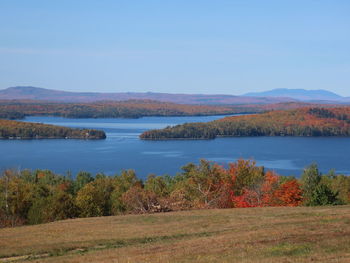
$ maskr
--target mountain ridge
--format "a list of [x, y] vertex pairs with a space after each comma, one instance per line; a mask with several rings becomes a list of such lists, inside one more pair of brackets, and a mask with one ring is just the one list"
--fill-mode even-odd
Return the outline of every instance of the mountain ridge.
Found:
[[170, 102], [180, 104], [196, 104], [213, 105], [224, 104], [228, 105], [251, 104], [268, 104], [290, 102], [310, 102], [319, 103], [350, 103], [350, 98], [341, 96], [333, 92], [325, 90], [286, 89], [276, 89], [260, 92], [252, 92], [241, 95], [215, 94], [194, 94], [172, 93], [148, 92], [78, 92], [58, 90], [42, 88], [30, 86], [16, 86], [0, 90], [0, 100], [39, 100], [55, 102], [87, 102], [108, 101], [145, 100], [153, 100], [163, 102]]
[[155, 100], [163, 102], [170, 102], [182, 104], [261, 104], [265, 104], [285, 102], [293, 102], [297, 100], [286, 98], [269, 98], [241, 96], [218, 94], [180, 94], [149, 92], [117, 92], [113, 93], [85, 92], [77, 92], [54, 90], [29, 86], [17, 86], [0, 90], [0, 100], [40, 100], [66, 102], [92, 102], [109, 100], [112, 101], [121, 101], [133, 99], [142, 99]]
[[242, 95], [244, 96], [255, 97], [286, 97], [304, 101], [312, 101], [316, 100], [333, 101], [344, 100], [348, 99], [348, 98], [341, 96], [333, 92], [327, 90], [321, 89], [314, 90], [298, 89], [289, 89], [281, 88], [279, 89], [275, 89], [259, 92], [250, 92]]

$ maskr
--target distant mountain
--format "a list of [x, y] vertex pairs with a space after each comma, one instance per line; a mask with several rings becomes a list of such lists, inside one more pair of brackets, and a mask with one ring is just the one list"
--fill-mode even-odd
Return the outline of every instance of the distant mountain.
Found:
[[219, 95], [191, 94], [181, 94], [159, 93], [148, 92], [144, 93], [125, 92], [121, 93], [108, 93], [86, 92], [71, 92], [33, 87], [27, 86], [29, 87], [18, 86], [20, 87], [11, 87], [6, 89], [0, 90], [0, 100], [39, 100], [63, 102], [91, 102], [107, 100], [114, 101], [120, 101], [134, 99], [141, 99], [154, 100], [166, 102], [170, 102], [184, 104], [229, 104], [233, 105], [242, 104], [265, 104], [296, 101], [296, 99], [271, 97], [269, 98], [249, 96]]
[[271, 90], [262, 92], [254, 92], [245, 94], [242, 96], [257, 97], [277, 97], [292, 98], [297, 100], [306, 101], [344, 101], [349, 99], [344, 97], [343, 97], [335, 93], [325, 90], [315, 90], [295, 89], [275, 89]]

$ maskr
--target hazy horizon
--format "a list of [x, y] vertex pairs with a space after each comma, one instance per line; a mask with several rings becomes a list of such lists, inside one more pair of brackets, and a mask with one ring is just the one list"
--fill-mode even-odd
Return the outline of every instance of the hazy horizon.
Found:
[[[109, 91], [111, 92], [95, 91], [74, 90], [58, 89], [52, 89], [44, 87], [37, 87], [29, 85], [26, 85], [22, 86], [14, 86], [3, 88], [0, 87], [0, 90], [4, 90], [8, 89], [21, 87], [22, 88], [35, 88], [51, 90], [66, 92], [75, 92], [80, 93], [78, 92], [87, 93], [85, 92], [92, 93], [157, 93], [172, 94], [176, 94], [197, 95], [218, 95], [247, 96], [251, 96], [250, 93], [254, 93], [254, 91], [241, 94], [216, 93], [201, 93], [181, 92], [175, 92], [177, 91], [171, 92], [172, 91], [167, 92], [163, 92], [143, 91]], [[314, 90], [308, 89], [286, 89], [286, 91], [298, 90], [307, 91], [327, 91], [331, 92], [333, 91], [322, 89], [312, 89]], [[265, 90], [257, 92], [256, 93], [273, 91], [277, 90], [279, 89], [274, 89], [272, 90]], [[332, 92], [337, 95], [342, 95], [335, 92]], [[345, 96], [341, 96], [345, 98], [347, 97]]]
[[350, 2], [346, 1], [307, 1], [178, 1], [170, 3], [163, 1], [62, 1], [56, 2], [35, 0], [28, 2], [14, 0], [0, 2], [0, 89], [15, 86], [32, 86], [51, 89], [81, 92], [150, 92], [200, 94], [223, 94], [240, 95], [250, 92], [258, 92], [280, 88], [317, 90], [322, 89], [334, 92], [342, 96], [350, 96], [350, 33]]

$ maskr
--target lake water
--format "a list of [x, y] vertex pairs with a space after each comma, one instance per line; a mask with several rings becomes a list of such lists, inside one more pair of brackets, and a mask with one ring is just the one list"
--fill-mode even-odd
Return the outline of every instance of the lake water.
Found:
[[180, 167], [190, 162], [198, 163], [201, 158], [212, 160], [224, 165], [240, 158], [251, 158], [257, 161], [257, 164], [273, 170], [283, 175], [294, 175], [299, 176], [303, 168], [313, 162], [317, 162], [322, 172], [326, 172], [334, 168], [339, 173], [350, 174], [350, 138], [338, 138], [264, 137], [222, 138], [211, 140], [142, 141], [138, 138], [139, 134], [145, 130], [159, 128], [187, 122], [208, 121], [223, 117], [221, 116], [209, 116], [207, 117], [147, 117], [139, 119], [69, 119], [53, 117], [29, 117], [24, 121], [38, 122], [73, 127], [103, 129], [107, 135], [107, 140], [71, 140], [59, 139], [27, 140], [0, 140], [1, 155], [0, 160], [0, 169], [10, 168], [21, 169], [50, 169], [58, 173], [64, 174], [69, 171], [75, 174], [79, 171], [84, 170], [94, 173], [101, 172], [108, 174], [118, 173], [123, 169], [135, 169], [139, 177], [144, 178], [151, 173], [173, 175], [180, 171]]

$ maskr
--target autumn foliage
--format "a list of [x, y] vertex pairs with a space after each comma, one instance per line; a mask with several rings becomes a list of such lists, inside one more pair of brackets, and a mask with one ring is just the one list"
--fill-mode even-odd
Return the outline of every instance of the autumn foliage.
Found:
[[205, 123], [190, 123], [168, 127], [163, 129], [147, 131], [140, 135], [140, 139], [151, 139], [155, 140], [160, 139], [213, 139], [217, 137], [261, 136], [350, 136], [350, 107], [327, 108], [313, 107], [295, 109], [272, 111], [260, 114], [227, 117], [217, 120]]
[[0, 226], [12, 226], [24, 224], [35, 224], [70, 218], [81, 217], [108, 216], [129, 213], [150, 213], [194, 209], [227, 208], [263, 207], [274, 206], [331, 205], [350, 203], [350, 177], [335, 174], [321, 175], [315, 163], [304, 170], [300, 180], [293, 177], [278, 176], [274, 171], [266, 171], [251, 160], [239, 160], [230, 164], [226, 167], [202, 159], [198, 165], [190, 163], [182, 167], [182, 172], [172, 177], [151, 175], [144, 181], [138, 179], [134, 171], [128, 170], [113, 176], [98, 174], [94, 177], [86, 172], [81, 172], [74, 178], [58, 175], [48, 170], [31, 171], [27, 170], [19, 171], [6, 170], [0, 177]]
[[231, 164], [229, 172], [232, 177], [233, 185], [231, 193], [231, 196], [234, 207], [253, 207], [276, 206], [298, 206], [302, 199], [300, 185], [295, 179], [289, 180], [283, 183], [280, 182], [281, 177], [271, 171], [264, 172], [255, 166], [255, 162], [240, 160], [235, 163]]
[[275, 192], [276, 197], [280, 200], [283, 205], [288, 206], [298, 206], [301, 204], [302, 200], [302, 193], [301, 186], [296, 179], [292, 179], [280, 185], [279, 189]]
[[12, 101], [8, 100], [6, 101], [0, 101], [0, 118], [13, 119], [19, 119], [28, 116], [56, 116], [74, 118], [138, 118], [146, 116], [195, 116], [208, 115], [231, 114], [244, 112], [261, 111], [256, 107], [248, 105], [244, 106], [228, 106], [206, 105], [198, 105], [178, 104], [174, 103], [149, 100], [145, 100], [111, 101], [105, 101], [90, 103], [60, 103], [40, 101]]
[[138, 118], [146, 116], [191, 116], [228, 114], [247, 113], [259, 113], [274, 110], [280, 110], [295, 109], [305, 107], [328, 107], [335, 106], [329, 104], [325, 105], [300, 102], [289, 102], [269, 104], [249, 104], [249, 102], [243, 102], [238, 105], [233, 105], [228, 103], [224, 103], [220, 105], [213, 105], [211, 101], [195, 104], [186, 104], [186, 100], [179, 100], [180, 103], [174, 103], [154, 100], [140, 99], [135, 100], [115, 101], [102, 101], [86, 103], [63, 103], [34, 100], [0, 100], [0, 119], [21, 119], [27, 116], [55, 116], [75, 118]]
[[0, 139], [35, 139], [50, 138], [81, 139], [105, 139], [106, 135], [104, 131], [91, 129], [80, 129], [64, 127], [60, 126], [37, 123], [22, 122], [11, 120], [6, 120], [0, 119]]

